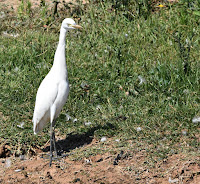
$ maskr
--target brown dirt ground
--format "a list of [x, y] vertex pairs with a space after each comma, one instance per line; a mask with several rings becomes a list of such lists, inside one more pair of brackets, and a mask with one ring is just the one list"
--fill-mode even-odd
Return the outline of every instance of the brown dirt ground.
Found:
[[[11, 0], [13, 1], [7, 0], [0, 0], [0, 5], [4, 6], [5, 5], [10, 8], [14, 8], [12, 9], [16, 10], [21, 2], [21, 0]], [[31, 2], [32, 8], [36, 7], [40, 5], [41, 0], [28, 0]], [[54, 3], [52, 3], [53, 1], [51, 0], [45, 0], [45, 1], [50, 7], [54, 5], [51, 5]], [[77, 1], [75, 0], [62, 0], [62, 1], [75, 3]], [[83, 3], [86, 3], [86, 0], [83, 0]], [[60, 4], [58, 4], [58, 7], [62, 5]]]
[[[48, 160], [40, 157], [44, 153], [40, 150], [35, 151], [35, 156], [26, 156], [25, 159], [20, 159], [20, 157], [10, 156], [10, 147], [7, 145], [3, 145], [0, 149], [0, 155], [6, 158], [0, 158], [0, 184], [9, 183], [32, 183], [30, 184], [38, 183], [45, 184], [52, 183], [65, 184], [69, 183], [86, 184], [90, 183], [105, 184], [124, 184], [137, 183], [160, 184], [174, 183], [191, 184], [200, 184], [200, 158], [193, 156], [189, 156], [183, 153], [170, 156], [166, 159], [156, 163], [153, 167], [148, 167], [145, 163], [147, 153], [143, 150], [135, 152], [126, 151], [120, 156], [120, 152], [116, 150], [115, 154], [110, 154], [113, 153], [108, 151], [104, 153], [94, 156], [90, 156], [81, 160], [73, 160], [67, 157], [54, 161], [52, 166], [50, 169]], [[0, 0], [0, 5], [5, 4], [16, 9], [20, 1], [16, 0], [10, 1]], [[77, 149], [81, 149], [84, 150], [84, 148], [91, 149], [98, 144], [103, 144], [93, 138], [92, 142]], [[32, 1], [32, 5], [36, 6], [39, 4], [40, 0]], [[115, 166], [113, 161], [117, 161]], [[109, 149], [108, 144], [106, 149]]]
[[[4, 184], [7, 183], [40, 183], [44, 184], [51, 183], [57, 183], [64, 184], [71, 183], [86, 184], [90, 183], [105, 184], [124, 184], [137, 183], [160, 184], [174, 183], [191, 184], [200, 184], [200, 159], [194, 156], [182, 154], [175, 154], [162, 161], [158, 162], [152, 166], [145, 164], [147, 156], [146, 150], [136, 151], [130, 151], [125, 148], [122, 154], [120, 150], [115, 149], [113, 145], [114, 140], [111, 139], [107, 140], [107, 145], [94, 139], [89, 143], [74, 150], [79, 150], [79, 152], [97, 147], [105, 148], [113, 151], [108, 151], [104, 153], [93, 156], [89, 156], [80, 160], [73, 160], [73, 157], [68, 156], [52, 162], [54, 163], [49, 168], [49, 160], [44, 158], [47, 154], [38, 149], [34, 151], [36, 155], [32, 156], [26, 156], [22, 159], [18, 157], [13, 156], [0, 159], [0, 183]], [[0, 153], [5, 155], [9, 153], [10, 146], [5, 145], [0, 148]]]

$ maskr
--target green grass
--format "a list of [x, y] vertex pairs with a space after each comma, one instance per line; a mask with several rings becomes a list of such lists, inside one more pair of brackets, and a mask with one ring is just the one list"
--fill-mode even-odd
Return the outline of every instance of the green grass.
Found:
[[[84, 27], [82, 32], [72, 32], [67, 35], [67, 46], [66, 50], [69, 79], [71, 86], [69, 98], [60, 116], [57, 120], [56, 127], [60, 135], [73, 134], [82, 134], [90, 132], [98, 139], [104, 136], [121, 138], [122, 142], [126, 147], [126, 140], [132, 140], [135, 144], [148, 152], [152, 157], [164, 158], [169, 154], [185, 151], [197, 153], [199, 146], [199, 124], [192, 123], [192, 117], [199, 115], [200, 103], [199, 95], [200, 91], [200, 76], [199, 69], [200, 49], [199, 27], [200, 21], [198, 13], [200, 6], [197, 0], [189, 6], [187, 2], [182, 1], [162, 9], [155, 9], [153, 4], [149, 10], [146, 1], [141, 1], [140, 7], [135, 1], [130, 1], [128, 5], [121, 6], [116, 9], [111, 8], [115, 1], [99, 2], [91, 3], [81, 12], [76, 12], [71, 16], [77, 16], [81, 18], [79, 24]], [[2, 19], [0, 42], [0, 57], [1, 65], [0, 76], [1, 80], [0, 91], [0, 98], [1, 102], [0, 109], [0, 140], [9, 144], [15, 149], [26, 150], [32, 146], [42, 146], [49, 138], [48, 127], [38, 136], [33, 135], [32, 126], [32, 118], [36, 93], [40, 83], [51, 68], [58, 40], [59, 30], [63, 17], [70, 17], [69, 13], [59, 12], [59, 17], [48, 18], [49, 13], [46, 8], [46, 18], [43, 9], [35, 10], [27, 15], [15, 14]], [[65, 113], [79, 120], [75, 123], [66, 121]], [[2, 32], [4, 31], [11, 33], [18, 33], [20, 37], [6, 37]], [[141, 84], [137, 76], [141, 76], [145, 79], [145, 83]], [[21, 122], [25, 122], [24, 130], [17, 127]], [[93, 124], [88, 127], [83, 124], [89, 121]], [[89, 85], [88, 89], [84, 89], [84, 84]], [[50, 26], [46, 29], [42, 26], [46, 24]], [[141, 127], [142, 131], [137, 131], [137, 127]], [[188, 133], [183, 135], [183, 129]]]

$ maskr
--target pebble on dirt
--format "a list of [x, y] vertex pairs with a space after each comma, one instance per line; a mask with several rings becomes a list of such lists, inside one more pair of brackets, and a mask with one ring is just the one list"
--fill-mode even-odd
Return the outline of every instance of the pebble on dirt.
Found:
[[200, 117], [194, 117], [192, 120], [193, 123], [199, 123], [200, 121]]
[[107, 140], [107, 138], [106, 137], [102, 137], [101, 140], [101, 142], [106, 142]]

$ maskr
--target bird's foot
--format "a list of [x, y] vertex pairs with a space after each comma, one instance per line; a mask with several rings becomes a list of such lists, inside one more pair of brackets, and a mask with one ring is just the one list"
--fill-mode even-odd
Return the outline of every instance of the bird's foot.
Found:
[[[52, 155], [52, 160], [58, 160], [66, 157], [70, 155], [71, 154], [58, 154], [60, 155], [55, 156], [57, 155], [53, 156]], [[42, 154], [40, 157], [40, 158], [47, 159], [51, 158], [51, 155], [49, 154]]]

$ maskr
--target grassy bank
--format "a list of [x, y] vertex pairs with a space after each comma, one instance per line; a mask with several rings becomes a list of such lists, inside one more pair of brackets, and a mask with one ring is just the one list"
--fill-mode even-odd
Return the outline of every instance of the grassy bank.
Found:
[[[57, 121], [56, 128], [58, 135], [79, 134], [87, 133], [99, 139], [103, 136], [120, 138], [122, 146], [126, 146], [126, 140], [132, 140], [136, 145], [157, 157], [164, 158], [169, 154], [179, 153], [180, 151], [198, 153], [199, 143], [199, 124], [191, 122], [195, 116], [199, 116], [200, 102], [199, 95], [200, 91], [199, 82], [200, 54], [199, 50], [200, 40], [199, 36], [200, 8], [198, 1], [191, 3], [184, 1], [173, 4], [166, 4], [166, 7], [157, 7], [158, 4], [148, 4], [146, 0], [139, 3], [130, 0], [119, 5], [114, 1], [93, 1], [87, 5], [76, 5], [74, 9], [65, 9], [54, 15], [46, 6], [33, 10], [28, 5], [23, 12], [9, 12], [6, 17], [1, 18], [0, 53], [1, 68], [0, 73], [1, 82], [0, 89], [0, 140], [7, 143], [20, 154], [31, 147], [44, 145], [49, 138], [48, 127], [38, 136], [33, 135], [32, 126], [32, 118], [36, 93], [40, 83], [51, 68], [57, 44], [61, 22], [64, 17], [73, 17], [85, 28], [80, 32], [73, 32], [68, 34], [66, 52], [69, 77], [71, 88], [69, 98], [62, 112]], [[66, 114], [71, 115], [71, 119], [67, 121]], [[23, 128], [18, 127], [22, 122], [24, 122]], [[88, 127], [85, 122], [92, 122]], [[76, 117], [78, 121], [73, 121]]]

